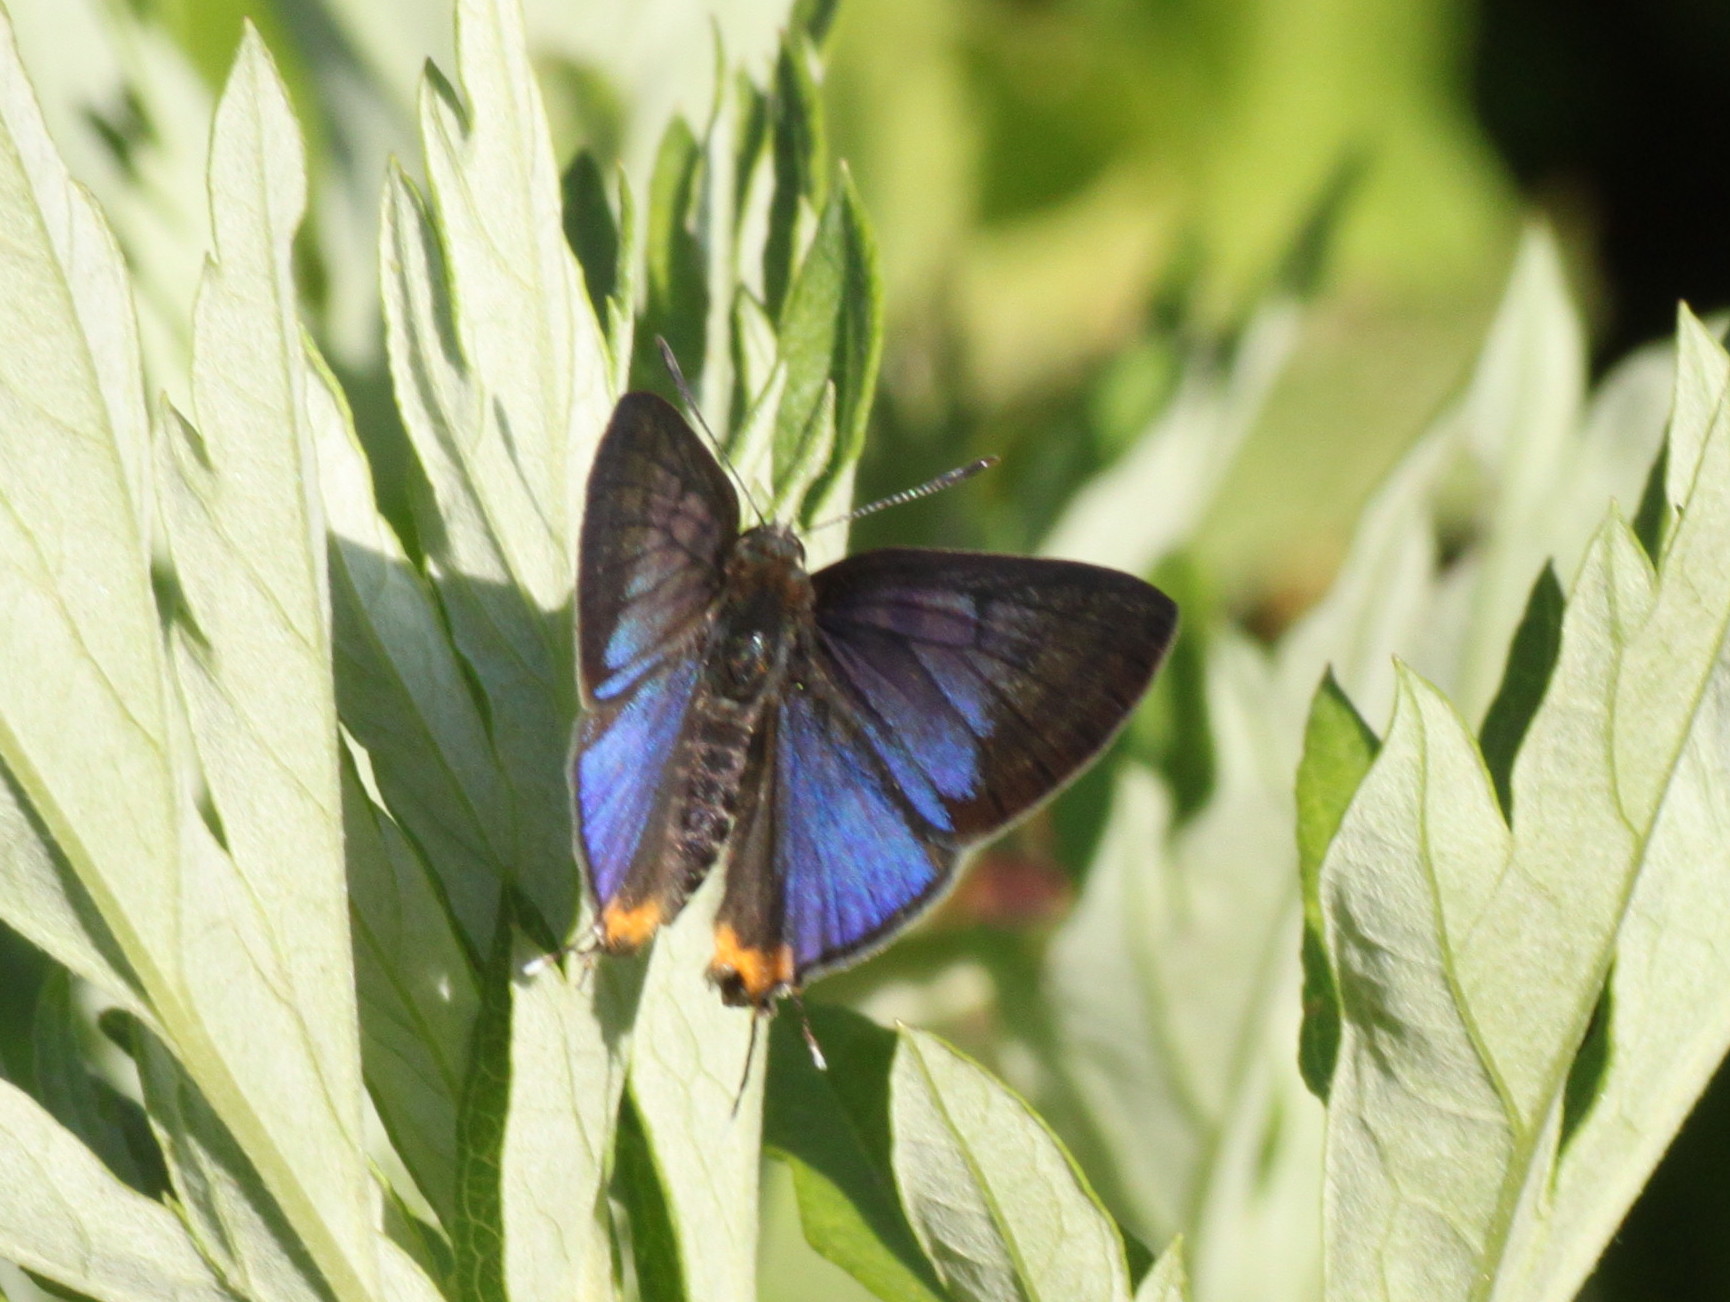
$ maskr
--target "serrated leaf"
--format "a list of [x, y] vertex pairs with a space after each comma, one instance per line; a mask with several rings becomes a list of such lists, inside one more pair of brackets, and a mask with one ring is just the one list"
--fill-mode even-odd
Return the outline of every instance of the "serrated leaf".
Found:
[[[1208, 712], [1219, 769], [1209, 801], [1181, 823], [1126, 820], [1103, 841], [1081, 905], [1051, 952], [1053, 1005], [1067, 1049], [1062, 1069], [1078, 1092], [1087, 1128], [1104, 1136], [1105, 1177], [1133, 1229], [1154, 1242], [1185, 1229], [1200, 1294], [1215, 1299], [1264, 1297], [1269, 1280], [1233, 1243], [1283, 1242], [1279, 1289], [1287, 1296], [1311, 1295], [1320, 1288], [1309, 1205], [1273, 1192], [1314, 1186], [1319, 1162], [1319, 1113], [1302, 1096], [1285, 1020], [1296, 1006], [1302, 915], [1290, 785], [1314, 688], [1328, 665], [1357, 704], [1376, 718], [1391, 698], [1393, 653], [1408, 652], [1450, 686], [1467, 675], [1487, 705], [1496, 683], [1473, 666], [1499, 670], [1531, 580], [1548, 555], [1577, 556], [1610, 491], [1635, 491], [1662, 430], [1662, 400], [1646, 355], [1621, 368], [1582, 414], [1578, 332], [1552, 254], [1539, 233], [1530, 239], [1466, 398], [1417, 443], [1368, 505], [1329, 595], [1281, 640], [1268, 664], [1228, 643], [1212, 654]], [[1442, 566], [1443, 544], [1464, 537], [1465, 550]]]
[[712, 952], [713, 918], [720, 899], [721, 874], [711, 874], [673, 924], [658, 933], [634, 1023], [628, 1081], [677, 1241], [686, 1297], [698, 1302], [747, 1302], [756, 1298], [755, 1241], [765, 1055], [759, 1051], [743, 1075], [755, 1031], [752, 1011], [725, 1006], [704, 974]]
[[458, 6], [457, 54], [463, 94], [429, 73], [420, 107], [432, 216], [399, 174], [388, 186], [383, 236], [387, 325], [393, 375], [407, 430], [432, 493], [417, 515], [431, 573], [458, 650], [479, 681], [497, 763], [512, 792], [510, 869], [550, 931], [564, 932], [574, 924], [577, 905], [563, 767], [575, 701], [569, 605], [584, 481], [611, 404], [608, 352], [563, 233], [559, 187], [539, 98], [523, 46], [520, 14], [512, 0], [467, 0]]
[[[779, 315], [778, 350], [789, 374], [777, 414], [774, 463], [777, 487], [792, 479], [817, 481], [833, 477], [839, 469], [856, 461], [861, 451], [881, 354], [882, 289], [874, 244], [851, 179], [844, 171], [832, 194]], [[831, 385], [835, 412], [832, 450], [821, 447], [821, 423], [815, 420]]]
[[1130, 1298], [1123, 1240], [1063, 1148], [1028, 1107], [984, 1071], [929, 1034], [903, 1029], [891, 1074], [891, 1123], [894, 1135], [893, 1167], [910, 1223], [941, 1278], [957, 1300], [1027, 1300], [1069, 1298]]
[[819, 1070], [789, 1018], [776, 1019], [770, 1037], [769, 1084], [764, 1117], [764, 1149], [790, 1166], [804, 1232], [811, 1246], [889, 1302], [938, 1302], [948, 1296], [915, 1238], [896, 1194], [889, 1122], [889, 1081], [897, 1037], [862, 1017], [839, 1007], [812, 1005], [809, 1023], [827, 1061], [827, 1070]]
[[1188, 1276], [1184, 1260], [1182, 1237], [1172, 1240], [1161, 1254], [1136, 1291], [1135, 1302], [1188, 1302], [1190, 1295]]
[[370, 799], [352, 762], [344, 764], [343, 800], [357, 992], [360, 1006], [363, 1062], [370, 1092], [391, 1142], [422, 1194], [447, 1228], [457, 1217], [458, 1112], [469, 1069], [470, 1042], [479, 999], [476, 975], [432, 884], [428, 868], [396, 823]]
[[[506, 1282], [510, 1297], [612, 1296], [611, 1220], [604, 1190], [626, 1067], [618, 1030], [631, 1024], [643, 976], [641, 963], [608, 962], [591, 971], [592, 960], [570, 959], [567, 971], [550, 964], [512, 983], [510, 1094], [500, 1159], [501, 1204], [508, 1235], [505, 1247]], [[525, 948], [518, 948], [517, 968], [534, 956]]]
[[5, 829], [19, 855], [7, 858], [6, 890], [19, 930], [123, 1000], [130, 995], [118, 959], [104, 954], [104, 940], [80, 921], [79, 889], [60, 883], [55, 854], [62, 855], [154, 1000], [171, 984], [179, 922], [173, 908], [177, 851], [164, 661], [149, 568], [148, 444], [130, 302], [120, 253], [88, 198], [73, 186], [49, 140], [20, 65], [9, 24], [0, 20], [0, 219], [10, 233], [0, 279], [0, 459], [7, 468], [0, 494], [0, 571], [6, 575], [6, 617], [0, 620], [0, 652], [9, 670], [0, 681], [0, 759], [18, 790]]
[[[1711, 359], [1687, 359], [1670, 437], [1694, 463], [1655, 577], [1636, 538], [1614, 515], [1595, 538], [1568, 599], [1554, 671], [1513, 767], [1512, 832], [1504, 827], [1470, 735], [1430, 688], [1408, 679], [1388, 742], [1343, 823], [1321, 872], [1347, 1018], [1329, 1132], [1330, 1278], [1339, 1296], [1570, 1298], [1730, 1042], [1730, 1003], [1714, 937], [1726, 925], [1722, 810], [1730, 789], [1724, 749], [1730, 592], [1730, 424]], [[1583, 1040], [1607, 1012], [1610, 1054], [1589, 1095], [1578, 1094]]]
[[8, 1082], [0, 1081], [0, 1226], [0, 1256], [94, 1298], [131, 1302], [230, 1302], [234, 1295], [218, 1281], [178, 1218], [160, 1203], [134, 1192], [109, 1173], [96, 1158], [30, 1098]]
[[1325, 1102], [1339, 1046], [1339, 996], [1325, 950], [1325, 929], [1319, 890], [1319, 866], [1351, 800], [1375, 756], [1379, 743], [1329, 673], [1318, 688], [1305, 732], [1304, 751], [1296, 782], [1298, 847], [1304, 909], [1304, 1021], [1299, 1044], [1299, 1061], [1307, 1086]]
[[478, 949], [492, 933], [511, 851], [510, 796], [483, 721], [433, 594], [377, 508], [371, 475], [336, 385], [320, 371], [308, 388], [307, 401], [330, 540], [329, 561], [337, 701], [343, 723], [368, 753], [379, 789], [394, 818], [407, 828], [437, 874], [442, 892], [468, 943]]
[[219, 845], [194, 822], [183, 828], [181, 964], [198, 1029], [169, 1027], [189, 1072], [250, 1157], [337, 1296], [360, 1298], [376, 1291], [368, 1172], [361, 1140], [361, 1080], [343, 856], [324, 538], [304, 395], [308, 376], [294, 304], [291, 244], [305, 198], [299, 139], [282, 89], [255, 34], [247, 36], [219, 106], [212, 138], [210, 191], [215, 248], [195, 309], [192, 386], [198, 429], [171, 420], [162, 440], [160, 483], [170, 551], [191, 623], [174, 637], [175, 664], [205, 785], [222, 833]]

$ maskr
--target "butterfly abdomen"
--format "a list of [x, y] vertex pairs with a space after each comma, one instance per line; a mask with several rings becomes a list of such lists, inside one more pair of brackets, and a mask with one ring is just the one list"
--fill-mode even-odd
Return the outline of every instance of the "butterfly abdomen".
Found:
[[717, 608], [703, 654], [699, 684], [675, 761], [677, 790], [671, 851], [679, 858], [679, 875], [688, 893], [718, 859], [737, 820], [754, 737], [765, 710], [781, 691], [793, 646], [806, 626], [812, 599], [810, 582], [800, 565], [797, 541], [778, 530], [760, 529], [742, 535], [729, 559], [727, 593]]

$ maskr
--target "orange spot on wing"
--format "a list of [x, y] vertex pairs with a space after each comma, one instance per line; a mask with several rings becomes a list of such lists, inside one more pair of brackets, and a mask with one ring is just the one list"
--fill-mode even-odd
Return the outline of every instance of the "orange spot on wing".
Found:
[[736, 976], [743, 993], [754, 1004], [761, 1004], [778, 988], [791, 984], [794, 973], [794, 959], [791, 947], [783, 944], [773, 951], [742, 944], [731, 926], [723, 923], [716, 926], [714, 955], [709, 968], [711, 978], [723, 984], [728, 976]]
[[651, 899], [633, 906], [622, 906], [617, 901], [608, 903], [603, 910], [601, 918], [602, 945], [608, 951], [614, 953], [627, 953], [640, 948], [652, 937], [665, 920], [665, 913], [660, 901]]

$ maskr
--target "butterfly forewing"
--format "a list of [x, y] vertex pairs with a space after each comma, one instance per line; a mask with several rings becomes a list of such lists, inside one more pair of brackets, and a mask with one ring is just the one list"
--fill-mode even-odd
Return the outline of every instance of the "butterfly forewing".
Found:
[[676, 909], [686, 883], [676, 878], [662, 849], [673, 760], [701, 677], [700, 653], [722, 580], [722, 560], [739, 532], [737, 501], [720, 468], [670, 405], [652, 394], [630, 394], [621, 400], [600, 445], [588, 485], [579, 561], [579, 658], [584, 704], [573, 767], [579, 837], [610, 944], [625, 949], [641, 942]]
[[585, 704], [612, 699], [672, 653], [690, 654], [692, 638], [719, 593], [722, 558], [738, 533], [738, 503], [722, 470], [671, 406], [653, 394], [633, 393], [621, 399], [599, 447], [589, 480], [579, 556], [579, 647]]

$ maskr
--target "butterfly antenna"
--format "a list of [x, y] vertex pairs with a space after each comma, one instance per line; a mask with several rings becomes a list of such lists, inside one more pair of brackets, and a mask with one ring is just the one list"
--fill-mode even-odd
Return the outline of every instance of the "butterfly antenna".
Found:
[[741, 494], [761, 523], [768, 518], [757, 503], [747, 484], [735, 469], [725, 449], [708, 425], [670, 346], [662, 336], [657, 336], [656, 340], [664, 365], [668, 371], [684, 405], [706, 437], [725, 471], [737, 486]]
[[812, 526], [807, 532], [854, 521], [882, 510], [911, 502], [945, 490], [999, 464], [999, 457], [987, 456], [950, 470], [916, 487], [901, 491]]
[[828, 1071], [826, 1058], [822, 1051], [812, 1028], [802, 996], [796, 992], [789, 992], [789, 997], [793, 1003], [798, 1014], [802, 1035], [815, 1067], [822, 1072]]
[[747, 1088], [758, 1042], [759, 1028], [764, 1014], [753, 1010], [751, 1030], [748, 1045], [747, 1054], [732, 1108], [731, 1117], [736, 1118], [745, 1092]]

